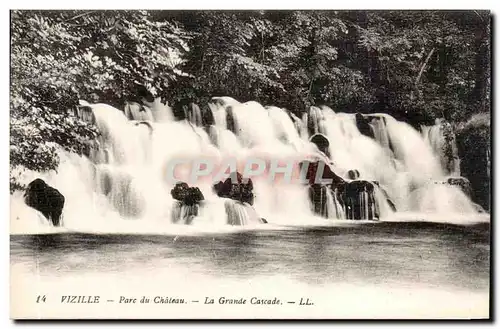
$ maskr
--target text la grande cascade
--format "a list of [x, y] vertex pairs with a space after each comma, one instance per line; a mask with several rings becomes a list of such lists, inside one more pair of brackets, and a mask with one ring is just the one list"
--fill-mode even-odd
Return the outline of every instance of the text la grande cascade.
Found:
[[276, 305], [281, 304], [281, 301], [275, 297], [271, 299], [269, 298], [265, 298], [251, 297], [249, 300], [245, 298], [231, 298], [221, 297], [217, 299], [210, 297], [205, 297], [204, 304], [213, 304], [217, 303], [223, 305], [231, 305], [229, 304], [244, 305], [248, 304], [259, 305]]

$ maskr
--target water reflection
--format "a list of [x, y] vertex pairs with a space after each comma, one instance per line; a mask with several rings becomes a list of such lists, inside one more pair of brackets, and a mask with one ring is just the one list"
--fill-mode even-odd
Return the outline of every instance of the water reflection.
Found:
[[471, 289], [489, 289], [489, 224], [462, 226], [447, 224], [425, 223], [377, 223], [342, 227], [307, 228], [279, 231], [252, 231], [228, 234], [217, 234], [198, 236], [171, 236], [64, 234], [11, 236], [11, 262], [24, 264], [40, 275], [66, 275], [70, 273], [148, 271], [162, 270], [175, 271], [179, 268], [212, 276], [248, 279], [261, 275], [269, 276], [283, 274], [300, 281], [316, 285], [343, 282], [366, 284], [423, 284], [431, 286], [447, 286]]

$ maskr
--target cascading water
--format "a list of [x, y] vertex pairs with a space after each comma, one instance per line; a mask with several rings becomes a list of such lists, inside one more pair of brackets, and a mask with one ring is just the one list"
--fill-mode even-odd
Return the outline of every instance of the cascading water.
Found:
[[[66, 196], [63, 225], [71, 229], [113, 227], [133, 222], [141, 226], [173, 223], [171, 218], [183, 218], [182, 223], [214, 225], [255, 225], [262, 216], [271, 224], [314, 223], [322, 218], [333, 219], [355, 218], [361, 219], [374, 217], [384, 219], [403, 212], [475, 213], [478, 209], [458, 187], [433, 183], [446, 178], [446, 171], [430, 141], [436, 140], [433, 128], [424, 131], [425, 138], [410, 126], [385, 114], [364, 115], [374, 137], [367, 136], [358, 129], [357, 118], [353, 114], [337, 113], [327, 107], [312, 107], [301, 119], [285, 110], [275, 107], [265, 107], [255, 102], [241, 103], [229, 97], [218, 97], [204, 110], [209, 110], [215, 124], [204, 127], [202, 109], [193, 105], [185, 120], [176, 120], [170, 108], [156, 101], [145, 106], [129, 102], [124, 112], [104, 104], [90, 105], [101, 134], [89, 158], [60, 151], [61, 162], [57, 172], [39, 173], [24, 171], [24, 184], [39, 176]], [[169, 161], [180, 158], [194, 160], [203, 157], [214, 159], [220, 164], [229, 156], [238, 158], [238, 171], [242, 170], [241, 164], [249, 157], [260, 157], [267, 161], [276, 160], [320, 158], [329, 162], [335, 173], [347, 182], [363, 182], [357, 195], [339, 198], [340, 189], [325, 189], [326, 216], [316, 216], [308, 194], [308, 185], [301, 183], [288, 183], [263, 177], [253, 177], [255, 202], [253, 206], [217, 196], [213, 190], [213, 180], [200, 180], [194, 183], [206, 197], [201, 206], [181, 206], [170, 194], [174, 184], [165, 177]], [[37, 213], [22, 203], [20, 192], [12, 196], [12, 218], [33, 217]], [[319, 152], [317, 147], [308, 138], [317, 133], [323, 134], [329, 139], [328, 154]], [[176, 172], [178, 180], [189, 181], [189, 175], [181, 169]], [[348, 177], [348, 171], [354, 169], [359, 172], [359, 177], [353, 180]], [[354, 206], [358, 208], [356, 216], [352, 214]], [[34, 222], [40, 223], [39, 214]]]
[[441, 165], [446, 174], [453, 176], [460, 176], [460, 160], [458, 154], [458, 149], [456, 143], [455, 135], [453, 132], [450, 124], [441, 120], [437, 119], [434, 125], [430, 126], [422, 126], [421, 129], [426, 143], [430, 145], [433, 150], [437, 155]]
[[[441, 163], [441, 154], [433, 147], [428, 138], [424, 138], [419, 132], [406, 123], [398, 121], [389, 115], [385, 114], [374, 114], [362, 116], [371, 130], [371, 137], [361, 133], [355, 115], [343, 113], [336, 113], [328, 107], [321, 107], [322, 113], [318, 113], [318, 107], [311, 107], [309, 115], [304, 115], [303, 120], [315, 131], [323, 131], [330, 141], [330, 148], [331, 158], [338, 173], [345, 177], [348, 171], [354, 169], [360, 172], [360, 179], [379, 182], [375, 187], [375, 197], [382, 217], [386, 217], [391, 207], [385, 201], [387, 195], [394, 205], [398, 212], [433, 212], [441, 214], [465, 213], [469, 214], [476, 213], [478, 208], [459, 187], [450, 185], [436, 184], [447, 180], [448, 173]], [[361, 204], [366, 205], [368, 203], [358, 200]], [[317, 122], [310, 122], [314, 118]], [[360, 198], [365, 198], [360, 193]]]
[[326, 189], [327, 204], [327, 208], [328, 218], [342, 219], [346, 218], [344, 209], [340, 203], [336, 194], [335, 192], [330, 189]]

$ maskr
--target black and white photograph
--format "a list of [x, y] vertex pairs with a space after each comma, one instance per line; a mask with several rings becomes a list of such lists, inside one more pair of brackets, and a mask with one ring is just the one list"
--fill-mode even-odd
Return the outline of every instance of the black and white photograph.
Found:
[[487, 10], [222, 10], [10, 9], [9, 143], [10, 213], [10, 319], [213, 319], [268, 320], [279, 319], [376, 320], [491, 319], [491, 199], [492, 13]]

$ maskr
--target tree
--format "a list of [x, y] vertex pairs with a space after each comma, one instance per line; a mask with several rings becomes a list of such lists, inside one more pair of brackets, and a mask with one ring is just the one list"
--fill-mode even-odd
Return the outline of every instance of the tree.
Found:
[[11, 15], [11, 144], [10, 148], [11, 166], [21, 166], [33, 170], [51, 170], [57, 168], [58, 160], [56, 150], [60, 147], [71, 152], [84, 153], [95, 139], [98, 132], [92, 124], [75, 115], [80, 99], [92, 102], [103, 102], [119, 107], [126, 101], [136, 97], [137, 85], [143, 85], [154, 95], [161, 95], [160, 92], [171, 87], [184, 73], [177, 68], [182, 59], [181, 53], [187, 51], [186, 41], [189, 37], [172, 22], [155, 21], [147, 11], [13, 11]]

